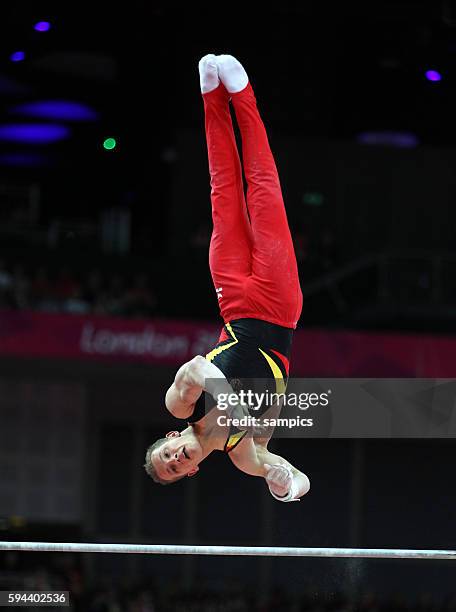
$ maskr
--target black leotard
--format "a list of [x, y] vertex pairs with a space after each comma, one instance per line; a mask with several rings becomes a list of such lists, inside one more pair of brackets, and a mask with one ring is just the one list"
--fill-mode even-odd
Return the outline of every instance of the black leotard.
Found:
[[[261, 379], [271, 391], [281, 393], [285, 391], [289, 370], [289, 361], [291, 349], [293, 330], [288, 328], [257, 319], [244, 318], [225, 323], [217, 344], [205, 357], [217, 366], [223, 373], [235, 392], [243, 388], [242, 380], [249, 379]], [[203, 393], [195, 405], [189, 424], [195, 424], [207, 414], [206, 398], [206, 393]], [[224, 446], [224, 452], [230, 452], [242, 439], [247, 432], [232, 427]]]

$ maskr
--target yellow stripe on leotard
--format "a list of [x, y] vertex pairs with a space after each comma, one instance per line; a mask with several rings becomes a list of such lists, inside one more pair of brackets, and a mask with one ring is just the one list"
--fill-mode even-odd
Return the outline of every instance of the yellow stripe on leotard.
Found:
[[243, 430], [230, 435], [228, 439], [225, 444], [224, 451], [228, 453], [235, 448], [244, 437], [248, 433], [247, 430]]
[[217, 355], [233, 346], [239, 342], [235, 335], [229, 323], [227, 322], [226, 327], [234, 341], [227, 344], [218, 346], [208, 353], [205, 357], [208, 361], [212, 361]]
[[259, 350], [265, 358], [269, 365], [272, 371], [275, 380], [276, 386], [276, 392], [280, 394], [285, 393], [286, 389], [286, 384], [283, 377], [282, 373], [280, 369], [273, 359], [268, 355], [259, 347]]

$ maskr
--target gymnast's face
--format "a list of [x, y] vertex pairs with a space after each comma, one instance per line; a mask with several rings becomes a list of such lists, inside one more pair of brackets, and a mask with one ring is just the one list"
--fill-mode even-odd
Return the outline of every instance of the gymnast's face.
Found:
[[182, 435], [180, 432], [174, 431], [166, 435], [167, 441], [162, 444], [153, 451], [150, 459], [154, 466], [158, 476], [163, 480], [172, 480], [186, 475], [193, 476], [199, 470], [198, 464], [202, 459], [202, 450], [200, 445], [194, 436]]

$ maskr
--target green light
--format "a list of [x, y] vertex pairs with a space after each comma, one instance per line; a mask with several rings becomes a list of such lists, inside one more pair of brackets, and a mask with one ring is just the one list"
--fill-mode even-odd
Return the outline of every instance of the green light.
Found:
[[303, 198], [302, 199], [304, 204], [312, 206], [321, 206], [324, 202], [324, 197], [322, 193], [318, 192], [307, 192], [303, 194]]
[[116, 140], [113, 138], [107, 138], [106, 140], [105, 138], [103, 145], [105, 149], [110, 150], [114, 149], [116, 146]]

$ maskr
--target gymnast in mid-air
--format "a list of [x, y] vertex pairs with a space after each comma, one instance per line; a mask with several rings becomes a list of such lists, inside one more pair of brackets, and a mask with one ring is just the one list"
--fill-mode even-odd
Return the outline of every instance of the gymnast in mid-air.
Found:
[[[198, 472], [200, 463], [215, 449], [226, 452], [235, 466], [247, 474], [264, 478], [273, 497], [285, 502], [298, 500], [310, 490], [309, 478], [281, 456], [269, 452], [268, 445], [272, 433], [267, 431], [253, 436], [248, 428], [220, 425], [219, 411], [208, 409], [208, 398], [215, 405], [220, 396], [236, 392], [235, 381], [242, 379], [269, 379], [280, 394], [286, 388], [293, 332], [301, 315], [302, 299], [296, 259], [276, 167], [250, 81], [241, 63], [234, 56], [208, 54], [199, 61], [200, 83], [205, 115], [205, 127], [211, 183], [211, 197], [213, 228], [209, 252], [209, 265], [224, 326], [216, 345], [205, 357], [197, 356], [181, 366], [166, 394], [165, 405], [174, 418], [186, 420], [186, 426], [179, 431], [172, 431], [146, 449], [145, 470], [157, 483], [169, 484]], [[237, 148], [230, 110], [230, 102], [234, 110], [242, 141], [242, 160], [248, 192], [245, 198], [241, 163]]]

